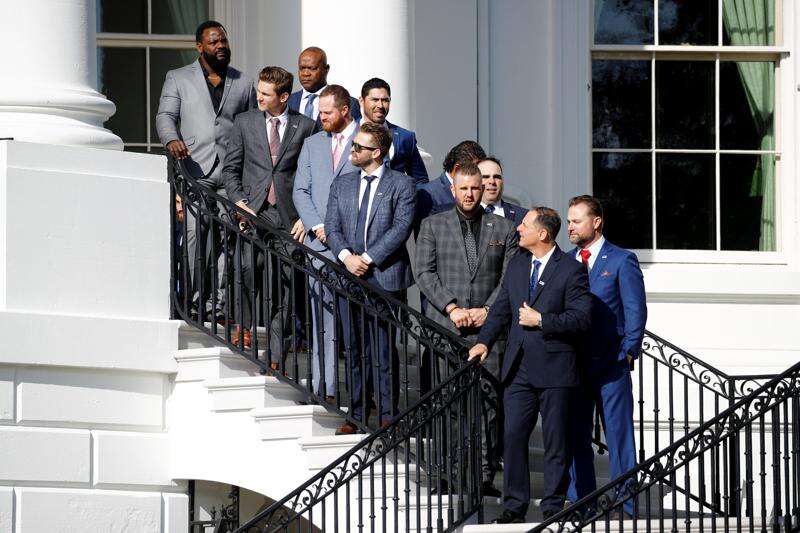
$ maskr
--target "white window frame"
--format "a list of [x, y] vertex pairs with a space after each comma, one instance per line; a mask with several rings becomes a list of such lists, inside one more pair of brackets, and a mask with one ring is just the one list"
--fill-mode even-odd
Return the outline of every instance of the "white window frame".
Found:
[[[653, 12], [654, 44], [636, 45], [616, 45], [594, 44], [594, 1], [590, 2], [589, 30], [590, 34], [589, 81], [594, 59], [633, 59], [650, 61], [651, 72], [651, 144], [649, 148], [633, 149], [595, 148], [591, 140], [589, 147], [590, 190], [594, 188], [593, 157], [595, 153], [651, 153], [652, 221], [652, 234], [653, 248], [633, 250], [642, 262], [649, 263], [787, 265], [792, 251], [791, 236], [787, 237], [784, 233], [791, 223], [787, 216], [785, 205], [795, 186], [783, 183], [782, 176], [793, 176], [793, 166], [788, 165], [783, 148], [785, 134], [783, 120], [783, 101], [793, 96], [791, 89], [791, 76], [785, 72], [791, 70], [790, 51], [784, 44], [784, 22], [791, 19], [786, 16], [788, 7], [782, 0], [775, 0], [776, 42], [782, 45], [753, 47], [743, 46], [691, 46], [658, 44], [658, 0], [653, 0]], [[715, 191], [716, 250], [657, 249], [656, 189], [656, 155], [660, 153], [709, 153], [715, 155]], [[776, 251], [737, 251], [721, 250], [720, 183], [720, 155], [733, 154], [759, 155], [765, 153], [775, 155], [776, 221]], [[656, 148], [656, 86], [655, 69], [657, 60], [691, 60], [714, 61], [715, 68], [715, 148], [706, 150], [662, 149]], [[719, 118], [719, 61], [739, 61], [743, 60], [775, 62], [775, 149], [770, 151], [750, 150], [721, 150], [720, 145]], [[722, 0], [718, 0], [718, 42], [722, 42], [723, 31]], [[589, 101], [589, 129], [593, 123], [592, 97]]]

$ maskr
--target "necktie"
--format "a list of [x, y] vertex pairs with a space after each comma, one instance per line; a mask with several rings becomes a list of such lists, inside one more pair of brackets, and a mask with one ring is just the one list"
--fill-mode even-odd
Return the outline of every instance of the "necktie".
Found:
[[355, 235], [358, 241], [355, 247], [355, 252], [360, 255], [366, 251], [366, 236], [369, 201], [372, 183], [377, 177], [369, 175], [362, 178], [367, 181], [367, 185], [361, 199], [359, 208]]
[[533, 300], [536, 290], [538, 281], [539, 271], [541, 264], [539, 260], [534, 259], [533, 264], [533, 268], [531, 273], [529, 289], [529, 304], [533, 302]]
[[466, 230], [464, 238], [468, 266], [471, 274], [474, 274], [477, 266], [477, 248], [474, 234], [472, 230], [470, 221], [466, 221]]
[[332, 156], [333, 160], [333, 167], [334, 173], [338, 167], [342, 154], [343, 148], [342, 144], [343, 136], [340, 132], [334, 135], [336, 141]]
[[495, 208], [495, 206], [490, 204], [485, 207], [485, 213], [490, 214], [494, 212]]
[[582, 263], [587, 266], [587, 270], [589, 267], [589, 257], [591, 256], [591, 252], [587, 249], [581, 249], [579, 253], [581, 258]]
[[317, 95], [312, 93], [308, 95], [307, 102], [303, 114], [309, 118], [313, 119], [313, 103], [317, 96]]
[[[274, 117], [270, 119], [271, 130], [270, 131], [269, 147], [273, 169], [277, 162], [280, 146], [280, 140], [279, 129], [280, 118]], [[267, 201], [274, 206], [276, 203], [276, 199], [274, 181], [271, 181], [268, 192]]]

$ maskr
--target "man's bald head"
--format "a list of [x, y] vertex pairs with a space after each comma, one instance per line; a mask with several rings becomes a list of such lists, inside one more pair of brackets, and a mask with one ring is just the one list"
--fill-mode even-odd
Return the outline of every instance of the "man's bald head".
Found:
[[301, 52], [298, 61], [298, 77], [301, 84], [305, 90], [312, 93], [316, 92], [327, 84], [327, 75], [329, 70], [329, 66], [327, 60], [327, 56], [324, 50], [318, 47], [313, 46], [305, 49]]

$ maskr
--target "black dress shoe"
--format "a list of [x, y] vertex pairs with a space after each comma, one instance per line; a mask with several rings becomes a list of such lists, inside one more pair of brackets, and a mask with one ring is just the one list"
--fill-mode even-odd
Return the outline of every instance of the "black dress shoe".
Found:
[[449, 485], [447, 481], [443, 479], [439, 481], [439, 485], [432, 488], [430, 493], [433, 495], [439, 494], [440, 495], [445, 494], [449, 494]]
[[496, 518], [491, 522], [494, 524], [524, 523], [525, 516], [515, 512], [505, 509], [500, 517]]
[[633, 517], [625, 511], [620, 511], [619, 509], [615, 509], [610, 513], [609, 517], [611, 521], [619, 521], [620, 519], [625, 520], [631, 520]]
[[498, 498], [502, 496], [501, 491], [494, 487], [492, 483], [488, 480], [482, 482], [482, 493], [483, 497], [493, 497]]

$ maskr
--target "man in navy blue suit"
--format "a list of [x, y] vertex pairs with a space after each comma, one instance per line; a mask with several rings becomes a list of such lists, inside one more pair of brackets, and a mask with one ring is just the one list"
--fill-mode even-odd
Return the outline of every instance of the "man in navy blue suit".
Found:
[[[412, 272], [405, 242], [411, 233], [415, 203], [414, 184], [404, 174], [394, 171], [383, 163], [392, 141], [391, 135], [384, 127], [369, 123], [361, 125], [352, 145], [350, 161], [361, 170], [337, 177], [331, 186], [324, 225], [329, 248], [351, 273], [404, 301], [406, 288], [413, 284]], [[399, 389], [399, 361], [395, 343], [387, 323], [368, 316], [362, 321], [363, 315], [357, 311], [350, 315], [348, 340], [351, 410], [352, 416], [366, 423], [369, 417], [369, 402], [375, 388], [379, 421], [382, 427], [388, 425], [396, 413]], [[349, 435], [358, 431], [356, 426], [347, 421], [336, 433]], [[347, 314], [346, 304], [342, 314]]]
[[490, 307], [488, 316], [469, 355], [470, 359], [486, 359], [494, 342], [511, 325], [500, 375], [504, 386], [504, 474], [503, 513], [494, 523], [519, 523], [524, 521], [531, 495], [528, 456], [529, 439], [541, 412], [544, 449], [544, 489], [540, 506], [545, 519], [562, 510], [568, 488], [571, 453], [569, 436], [570, 408], [579, 383], [580, 348], [590, 327], [591, 299], [586, 268], [561, 251], [554, 241], [562, 224], [558, 213], [551, 208], [537, 207], [530, 210], [518, 228], [520, 252], [510, 261], [497, 298]]
[[478, 163], [482, 178], [482, 182], [484, 189], [481, 204], [486, 213], [492, 213], [513, 221], [516, 225], [520, 225], [526, 214], [527, 210], [518, 205], [503, 200], [504, 180], [502, 165], [498, 158], [491, 156], [484, 159]]
[[[322, 129], [319, 113], [319, 96], [323, 89], [328, 85], [327, 78], [330, 68], [325, 51], [321, 48], [312, 46], [302, 51], [298, 59], [298, 76], [302, 89], [291, 94], [288, 101], [289, 108], [316, 121], [317, 131]], [[351, 97], [350, 114], [358, 122], [361, 118], [360, 108], [356, 99]]]
[[[633, 401], [630, 371], [640, 352], [647, 315], [645, 290], [642, 272], [635, 254], [613, 245], [603, 237], [603, 213], [601, 203], [593, 196], [583, 195], [570, 199], [568, 214], [569, 240], [577, 246], [568, 255], [589, 268], [589, 279], [593, 302], [591, 332], [588, 339], [585, 360], [586, 377], [576, 410], [578, 424], [574, 424], [574, 460], [571, 470], [570, 500], [575, 501], [594, 491], [596, 487], [591, 437], [595, 404], [602, 415], [609, 454], [611, 480], [636, 466], [633, 418]], [[630, 499], [624, 502], [623, 512], [630, 518], [634, 513], [633, 503]]]
[[391, 89], [387, 82], [379, 78], [371, 78], [363, 84], [359, 101], [363, 110], [363, 121], [385, 126], [392, 133], [392, 145], [389, 152], [388, 157], [392, 169], [412, 177], [418, 186], [429, 181], [427, 171], [418, 149], [415, 133], [390, 122], [386, 119], [390, 109], [391, 97]]

